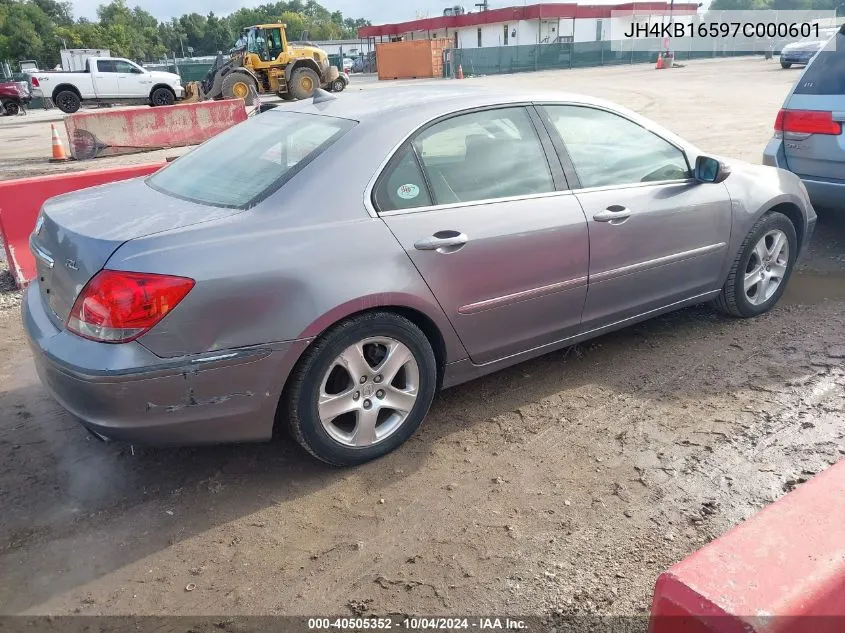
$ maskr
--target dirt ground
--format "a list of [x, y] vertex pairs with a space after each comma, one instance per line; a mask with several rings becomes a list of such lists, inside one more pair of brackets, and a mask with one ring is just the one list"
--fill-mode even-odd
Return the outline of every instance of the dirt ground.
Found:
[[[647, 611], [655, 578], [664, 569], [845, 455], [845, 214], [826, 214], [782, 304], [768, 315], [749, 321], [727, 319], [704, 307], [681, 311], [510, 369], [442, 393], [416, 436], [391, 456], [355, 469], [335, 470], [316, 463], [284, 437], [268, 445], [159, 450], [102, 443], [90, 437], [44, 393], [34, 373], [19, 322], [17, 292], [0, 293], [0, 612], [10, 614], [303, 614], [642, 614]], [[607, 97], [650, 116], [709, 151], [759, 162], [777, 111], [797, 73], [757, 59], [694, 63], [665, 73], [637, 66], [470, 79], [500, 87], [532, 84]], [[8, 162], [7, 124], [0, 125], [2, 160]], [[355, 84], [351, 88], [384, 89], [385, 84]]]

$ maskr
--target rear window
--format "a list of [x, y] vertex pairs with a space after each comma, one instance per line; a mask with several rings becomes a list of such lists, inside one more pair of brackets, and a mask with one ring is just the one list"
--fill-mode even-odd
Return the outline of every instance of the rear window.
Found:
[[794, 92], [796, 94], [825, 95], [845, 95], [845, 35], [841, 31], [831, 39], [812, 61], [800, 78]]
[[216, 136], [149, 178], [147, 184], [162, 193], [196, 202], [228, 208], [247, 208], [256, 204], [278, 189], [355, 125], [355, 121], [323, 116], [289, 112], [267, 112], [238, 125]]

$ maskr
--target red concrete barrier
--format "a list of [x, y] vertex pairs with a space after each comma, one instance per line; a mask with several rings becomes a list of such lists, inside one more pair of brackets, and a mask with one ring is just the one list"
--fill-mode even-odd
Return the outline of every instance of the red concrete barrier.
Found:
[[845, 631], [845, 460], [820, 474], [661, 575], [656, 582], [649, 633], [832, 633]]
[[104, 109], [77, 113], [64, 118], [72, 156], [77, 159], [87, 159], [104, 156], [199, 144], [234, 125], [247, 119], [247, 115], [243, 101], [238, 99], [205, 102], [150, 108]]
[[6, 253], [6, 258], [11, 272], [19, 288], [24, 287], [35, 274], [35, 263], [28, 245], [29, 237], [33, 230], [39, 210], [44, 202], [53, 196], [110, 182], [148, 175], [160, 169], [165, 163], [149, 164], [27, 178], [14, 180], [0, 181], [0, 230]]

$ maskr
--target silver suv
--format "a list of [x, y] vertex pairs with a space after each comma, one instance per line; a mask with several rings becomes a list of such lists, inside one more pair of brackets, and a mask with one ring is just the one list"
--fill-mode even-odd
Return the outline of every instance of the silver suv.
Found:
[[775, 134], [764, 150], [763, 164], [787, 169], [800, 177], [807, 188], [814, 206], [845, 210], [845, 24], [810, 62], [794, 86], [777, 116], [775, 124]]

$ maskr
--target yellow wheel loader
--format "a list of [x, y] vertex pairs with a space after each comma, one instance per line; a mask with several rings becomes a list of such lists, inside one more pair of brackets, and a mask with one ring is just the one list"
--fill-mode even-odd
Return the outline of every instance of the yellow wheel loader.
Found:
[[204, 79], [199, 82], [192, 82], [186, 85], [186, 102], [220, 99], [241, 98], [248, 105], [254, 105], [258, 94], [274, 93], [286, 100], [305, 99], [311, 97], [317, 89], [329, 87], [339, 76], [339, 69], [329, 64], [328, 54], [318, 47], [289, 44], [286, 35], [286, 25], [277, 23], [246, 27], [227, 60], [220, 54]]

